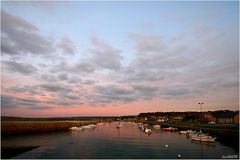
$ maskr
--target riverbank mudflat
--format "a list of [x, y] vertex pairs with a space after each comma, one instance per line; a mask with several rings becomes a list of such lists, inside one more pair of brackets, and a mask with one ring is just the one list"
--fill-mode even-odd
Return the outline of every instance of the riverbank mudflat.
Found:
[[1, 134], [5, 136], [6, 135], [29, 134], [27, 133], [39, 133], [50, 132], [67, 130], [71, 127], [75, 126], [79, 126], [91, 124], [95, 124], [99, 122], [100, 121], [94, 121], [88, 120], [90, 121], [2, 121], [1, 124]]
[[[81, 126], [91, 124], [95, 124], [101, 121], [89, 120], [87, 121], [1, 121], [1, 129], [2, 139], [7, 136], [26, 134], [39, 133], [53, 132], [60, 131], [68, 130], [70, 127], [77, 126]], [[1, 151], [1, 158], [11, 158], [18, 155], [28, 151], [36, 148], [40, 146], [34, 146], [16, 145], [12, 146], [6, 145], [2, 142]]]

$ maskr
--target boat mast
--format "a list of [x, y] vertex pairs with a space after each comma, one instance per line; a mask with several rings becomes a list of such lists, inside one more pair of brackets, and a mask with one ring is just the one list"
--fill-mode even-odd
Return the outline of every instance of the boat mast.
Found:
[[201, 113], [200, 118], [202, 124], [202, 116], [203, 118], [202, 113], [202, 108], [203, 102], [198, 103], [200, 106]]

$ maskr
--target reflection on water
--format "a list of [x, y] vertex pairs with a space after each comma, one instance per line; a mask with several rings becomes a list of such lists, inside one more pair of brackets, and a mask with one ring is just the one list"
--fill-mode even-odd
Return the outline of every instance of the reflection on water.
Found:
[[118, 138], [120, 135], [121, 129], [119, 128], [117, 128], [118, 132]]
[[143, 158], [147, 159], [154, 158], [160, 159], [161, 158], [176, 158], [178, 154], [181, 154], [182, 158], [221, 158], [226, 155], [239, 155], [232, 148], [223, 145], [217, 142], [213, 143], [202, 143], [191, 141], [191, 139], [187, 139], [185, 135], [180, 134], [177, 132], [165, 132], [159, 129], [152, 129], [152, 134], [148, 135], [139, 130], [137, 125], [133, 123], [124, 122], [122, 128], [116, 128], [118, 122], [112, 122], [114, 123], [100, 124], [94, 129], [87, 129], [80, 131], [71, 131], [34, 135], [10, 137], [2, 140], [2, 144], [18, 145], [16, 144], [35, 145], [40, 145], [40, 147], [13, 158], [45, 158], [64, 158], [68, 159], [73, 158]]
[[216, 147], [216, 143], [210, 142], [205, 142], [195, 141], [191, 141], [191, 143], [193, 143], [206, 146], [207, 147], [214, 147], [212, 148]]

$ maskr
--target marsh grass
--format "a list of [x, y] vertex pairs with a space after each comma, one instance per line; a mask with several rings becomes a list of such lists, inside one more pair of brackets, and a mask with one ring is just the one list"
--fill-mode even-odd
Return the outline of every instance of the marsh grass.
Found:
[[57, 131], [67, 130], [71, 127], [76, 126], [80, 126], [90, 124], [95, 124], [98, 122], [96, 121], [2, 121], [1, 124], [1, 134], [4, 135], [13, 135], [20, 134], [35, 133], [39, 133]]

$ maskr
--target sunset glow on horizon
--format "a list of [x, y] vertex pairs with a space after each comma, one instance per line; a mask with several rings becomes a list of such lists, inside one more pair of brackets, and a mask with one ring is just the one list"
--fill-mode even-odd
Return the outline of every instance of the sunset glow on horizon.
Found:
[[46, 1], [38, 2], [6, 1], [1, 3], [1, 116], [42, 117], [102, 116], [137, 115], [142, 112], [195, 111], [200, 111], [199, 102], [203, 102], [203, 111], [214, 110], [239, 110], [239, 104], [239, 3], [234, 1], [226, 2], [221, 1], [217, 2], [179, 2], [175, 1], [169, 2], [160, 1], [150, 2], [99, 2], [93, 1], [87, 2], [83, 1], [69, 2]]

